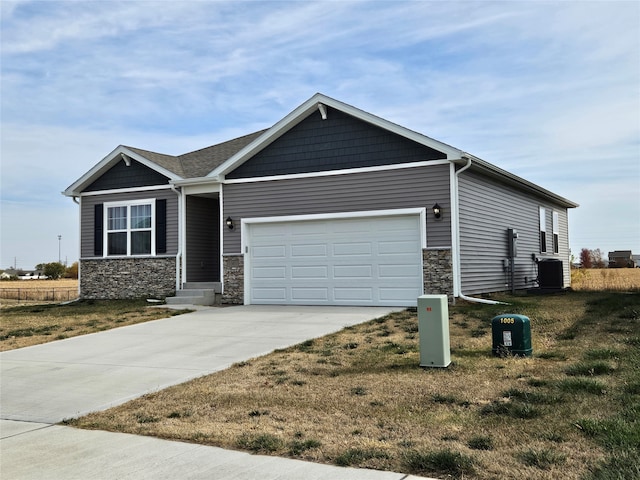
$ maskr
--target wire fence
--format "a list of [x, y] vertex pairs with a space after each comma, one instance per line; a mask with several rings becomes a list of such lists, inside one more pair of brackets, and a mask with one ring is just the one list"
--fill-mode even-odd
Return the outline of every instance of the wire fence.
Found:
[[0, 288], [0, 299], [23, 301], [67, 301], [77, 298], [78, 294], [78, 289], [75, 287], [44, 288]]

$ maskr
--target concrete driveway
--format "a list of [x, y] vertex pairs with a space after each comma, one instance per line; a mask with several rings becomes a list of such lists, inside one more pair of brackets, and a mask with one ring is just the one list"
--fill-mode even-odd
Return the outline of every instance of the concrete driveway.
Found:
[[240, 306], [223, 308], [206, 308], [192, 313], [26, 348], [0, 353], [0, 448], [0, 477], [7, 478], [365, 478], [398, 479], [407, 477], [395, 473], [347, 469], [271, 457], [256, 456], [207, 447], [113, 433], [84, 431], [53, 425], [63, 420], [111, 407], [148, 393], [226, 368], [234, 363], [255, 357], [388, 314], [399, 308], [353, 307]]

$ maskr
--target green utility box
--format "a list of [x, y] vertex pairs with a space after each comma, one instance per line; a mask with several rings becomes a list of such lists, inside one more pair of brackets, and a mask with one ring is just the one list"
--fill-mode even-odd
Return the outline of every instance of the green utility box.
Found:
[[446, 295], [423, 295], [417, 298], [418, 312], [419, 342], [420, 352], [420, 366], [425, 367], [446, 367], [451, 363], [450, 356], [449, 322], [448, 313], [448, 300]]
[[498, 315], [492, 319], [492, 336], [493, 344], [492, 351], [495, 356], [503, 356], [509, 354], [520, 356], [532, 356], [532, 350], [530, 321], [528, 317], [522, 315], [512, 314]]

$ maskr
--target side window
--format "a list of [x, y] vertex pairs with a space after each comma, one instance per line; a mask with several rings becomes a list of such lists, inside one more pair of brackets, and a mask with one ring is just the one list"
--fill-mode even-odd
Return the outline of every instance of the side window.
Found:
[[546, 228], [546, 209], [543, 207], [539, 207], [539, 217], [540, 239], [540, 253], [547, 253]]
[[554, 211], [552, 215], [553, 221], [552, 225], [553, 231], [553, 251], [555, 254], [559, 253], [559, 213]]

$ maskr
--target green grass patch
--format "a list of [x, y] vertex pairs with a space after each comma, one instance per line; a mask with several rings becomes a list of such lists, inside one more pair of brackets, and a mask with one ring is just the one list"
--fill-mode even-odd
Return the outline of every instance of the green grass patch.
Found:
[[248, 450], [255, 453], [271, 453], [283, 448], [283, 442], [280, 438], [270, 434], [254, 434], [244, 433], [237, 438], [237, 447]]
[[621, 353], [619, 350], [608, 348], [603, 348], [599, 349], [595, 349], [585, 352], [584, 357], [587, 360], [611, 360], [618, 359]]
[[546, 470], [552, 467], [564, 464], [566, 460], [566, 456], [552, 449], [528, 449], [517, 454], [517, 457], [526, 465]]
[[430, 452], [411, 450], [404, 455], [404, 464], [407, 472], [414, 475], [446, 475], [456, 479], [460, 479], [474, 472], [474, 462], [473, 458], [467, 455], [447, 449]]
[[609, 363], [600, 361], [590, 361], [586, 362], [580, 362], [570, 366], [565, 369], [565, 374], [572, 376], [585, 376], [608, 375], [612, 373], [615, 369]]
[[472, 449], [479, 450], [493, 450], [493, 441], [490, 436], [482, 435], [477, 435], [470, 438], [467, 443], [468, 447]]
[[318, 448], [321, 446], [321, 442], [317, 440], [312, 439], [303, 440], [295, 439], [288, 443], [288, 451], [289, 455], [294, 456], [299, 456], [304, 452], [311, 449]]
[[480, 414], [483, 416], [495, 415], [496, 416], [503, 416], [523, 420], [536, 418], [542, 415], [541, 411], [530, 403], [524, 403], [508, 401], [496, 401], [484, 406], [480, 410]]
[[388, 459], [389, 457], [388, 453], [383, 450], [374, 448], [351, 448], [338, 456], [335, 460], [335, 464], [339, 466], [356, 466], [372, 459]]
[[557, 386], [560, 391], [572, 394], [582, 394], [584, 393], [592, 395], [604, 395], [606, 392], [606, 385], [598, 380], [587, 378], [573, 378], [567, 379], [558, 382]]

